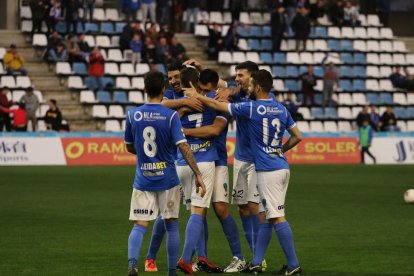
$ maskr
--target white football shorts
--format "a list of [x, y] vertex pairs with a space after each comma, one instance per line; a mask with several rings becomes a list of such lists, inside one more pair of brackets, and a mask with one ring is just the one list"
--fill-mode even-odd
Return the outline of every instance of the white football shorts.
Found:
[[216, 202], [223, 202], [228, 203], [229, 201], [228, 191], [229, 187], [229, 182], [228, 167], [226, 166], [216, 166], [215, 169], [215, 181], [211, 200], [213, 203]]
[[285, 199], [289, 182], [290, 175], [290, 171], [286, 169], [281, 170], [273, 171], [261, 171], [257, 172], [258, 189], [260, 194], [261, 202], [260, 211], [265, 211], [266, 217], [268, 219], [272, 218], [276, 218], [285, 216]]
[[178, 185], [170, 189], [162, 191], [142, 191], [135, 189], [133, 189], [132, 193], [129, 219], [133, 221], [141, 220], [144, 221], [148, 221], [156, 219], [160, 215], [164, 219], [178, 218], [179, 213], [180, 201], [180, 186]]
[[249, 203], [247, 202], [259, 203], [260, 201], [259, 195], [257, 187], [257, 177], [254, 163], [250, 163], [234, 159], [233, 180], [233, 184], [232, 203], [238, 205], [243, 205]]
[[189, 166], [177, 166], [177, 171], [184, 194], [184, 202], [188, 211], [193, 206], [205, 208], [209, 208], [213, 191], [214, 184], [215, 178], [215, 162], [213, 161], [211, 162], [203, 162], [197, 163], [198, 166], [202, 175], [203, 181], [206, 187], [206, 193], [203, 198], [196, 192], [196, 188], [195, 184], [196, 178], [193, 172]]

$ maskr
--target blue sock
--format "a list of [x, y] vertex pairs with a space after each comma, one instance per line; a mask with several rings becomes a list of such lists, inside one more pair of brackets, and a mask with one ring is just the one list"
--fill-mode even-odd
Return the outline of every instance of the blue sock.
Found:
[[168, 269], [169, 271], [174, 270], [174, 274], [175, 273], [177, 262], [178, 264], [180, 245], [180, 238], [178, 222], [176, 219], [175, 221], [165, 222], [165, 228], [167, 232], [167, 247], [168, 265]]
[[259, 223], [259, 228], [254, 255], [252, 262], [253, 265], [261, 264], [262, 263], [269, 244], [272, 236], [272, 232], [273, 226], [271, 223]]
[[274, 225], [274, 228], [278, 237], [281, 246], [287, 259], [288, 264], [288, 268], [294, 268], [298, 266], [299, 264], [295, 251], [292, 231], [288, 222], [281, 222], [283, 223], [278, 223]]
[[237, 225], [231, 214], [221, 221], [221, 222], [224, 234], [225, 234], [233, 256], [235, 256], [242, 260], [244, 258], [241, 251], [241, 246], [240, 237]]
[[136, 262], [137, 264], [140, 249], [142, 245], [143, 237], [146, 231], [146, 227], [140, 226], [142, 225], [137, 225], [135, 224], [132, 229], [128, 240], [128, 253], [129, 269], [137, 267], [136, 266]]
[[199, 215], [193, 213], [190, 217], [186, 227], [186, 232], [184, 246], [182, 255], [183, 261], [187, 264], [191, 262], [191, 260], [192, 254], [200, 238], [200, 234], [202, 230], [204, 227], [203, 221], [203, 217]]
[[259, 228], [259, 215], [257, 214], [251, 216], [252, 220], [253, 235], [252, 240], [253, 238], [253, 252], [255, 252], [256, 244], [258, 236]]
[[208, 234], [206, 218], [203, 219], [203, 225], [200, 234], [200, 239], [198, 240], [196, 248], [198, 257], [207, 258], [207, 249], [206, 245], [207, 243], [206, 238], [208, 238]]
[[253, 231], [254, 233], [253, 227], [252, 216], [249, 216], [245, 217], [241, 217], [243, 229], [245, 234], [246, 239], [248, 243], [250, 249], [252, 253], [254, 252], [253, 237]]
[[166, 229], [164, 224], [164, 220], [163, 220], [160, 215], [155, 221], [153, 227], [151, 239], [150, 244], [146, 258], [149, 259], [155, 259], [161, 245]]

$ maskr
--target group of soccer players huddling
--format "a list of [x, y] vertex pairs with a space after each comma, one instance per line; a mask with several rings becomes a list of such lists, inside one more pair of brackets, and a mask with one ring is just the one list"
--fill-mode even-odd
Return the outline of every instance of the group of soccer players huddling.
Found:
[[[145, 91], [148, 97], [147, 104], [128, 110], [126, 118], [125, 143], [128, 151], [137, 155], [137, 165], [131, 200], [130, 218], [134, 223], [128, 242], [128, 275], [138, 275], [137, 263], [144, 235], [151, 220], [155, 220], [149, 248], [144, 266], [147, 272], [157, 272], [156, 257], [165, 233], [167, 234], [168, 275], [176, 276], [177, 268], [187, 274], [193, 274], [197, 271], [234, 273], [243, 271], [258, 274], [266, 269], [264, 258], [274, 229], [287, 260], [286, 264], [278, 272], [283, 275], [297, 275], [302, 272], [295, 250], [291, 228], [285, 218], [285, 200], [290, 174], [288, 163], [283, 154], [301, 141], [301, 134], [286, 108], [275, 100], [272, 93], [273, 77], [268, 71], [259, 69], [254, 62], [246, 61], [236, 66], [236, 83], [228, 83], [222, 80], [214, 70], [206, 69], [197, 60], [190, 60], [182, 64], [172, 64], [168, 66], [168, 77], [170, 89], [166, 90], [164, 75], [158, 72], [150, 72], [145, 77]], [[224, 270], [208, 259], [207, 251], [208, 227], [206, 216], [211, 202], [216, 215], [221, 224], [233, 257], [229, 265]], [[238, 226], [229, 211], [229, 180], [227, 162], [226, 137], [231, 116], [236, 122], [236, 145], [234, 157], [232, 204], [237, 204], [246, 240], [254, 257], [248, 263], [242, 253]], [[179, 257], [180, 241], [178, 219], [181, 200], [191, 213], [186, 228], [184, 245], [181, 257]], [[283, 145], [282, 139], [286, 130], [291, 134]], [[193, 260], [194, 253], [198, 258]]]

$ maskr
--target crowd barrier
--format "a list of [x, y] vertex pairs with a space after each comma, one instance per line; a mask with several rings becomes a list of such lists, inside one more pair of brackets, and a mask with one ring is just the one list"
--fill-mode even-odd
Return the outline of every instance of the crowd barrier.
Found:
[[[123, 141], [123, 133], [108, 133], [94, 132], [66, 133], [41, 132], [37, 133], [0, 133], [0, 166], [31, 165], [65, 165], [69, 166], [86, 165], [133, 165], [136, 161], [135, 156], [126, 151]], [[290, 164], [355, 164], [360, 163], [360, 151], [356, 134], [310, 133], [306, 133], [302, 142], [286, 154]], [[378, 164], [414, 164], [414, 133], [377, 133], [373, 141], [371, 151], [376, 158]], [[229, 164], [233, 163], [235, 147], [235, 133], [229, 133], [227, 140], [227, 147]], [[369, 164], [370, 159], [366, 158]]]

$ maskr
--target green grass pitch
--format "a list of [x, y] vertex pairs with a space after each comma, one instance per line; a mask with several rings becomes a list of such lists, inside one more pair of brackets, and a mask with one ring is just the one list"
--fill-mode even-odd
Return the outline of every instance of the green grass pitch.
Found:
[[[0, 167], [0, 275], [126, 275], [127, 240], [132, 225], [128, 220], [129, 206], [134, 167]], [[293, 229], [298, 256], [306, 275], [414, 275], [414, 206], [403, 203], [403, 191], [414, 187], [414, 166], [291, 166], [292, 175], [287, 198], [287, 216]], [[218, 220], [211, 209], [209, 215], [209, 257], [221, 266], [227, 265], [232, 257]], [[265, 274], [272, 275], [284, 262], [284, 258], [274, 233], [266, 258], [269, 268]], [[162, 271], [153, 275], [166, 275], [166, 252], [163, 244], [158, 257], [158, 266]], [[143, 264], [150, 237], [151, 227], [147, 232], [140, 256], [140, 270], [143, 271]], [[184, 230], [188, 216], [182, 207], [180, 225], [182, 246], [184, 239]], [[241, 233], [244, 254], [250, 260], [251, 254]], [[232, 212], [239, 224], [236, 208], [232, 207]]]

